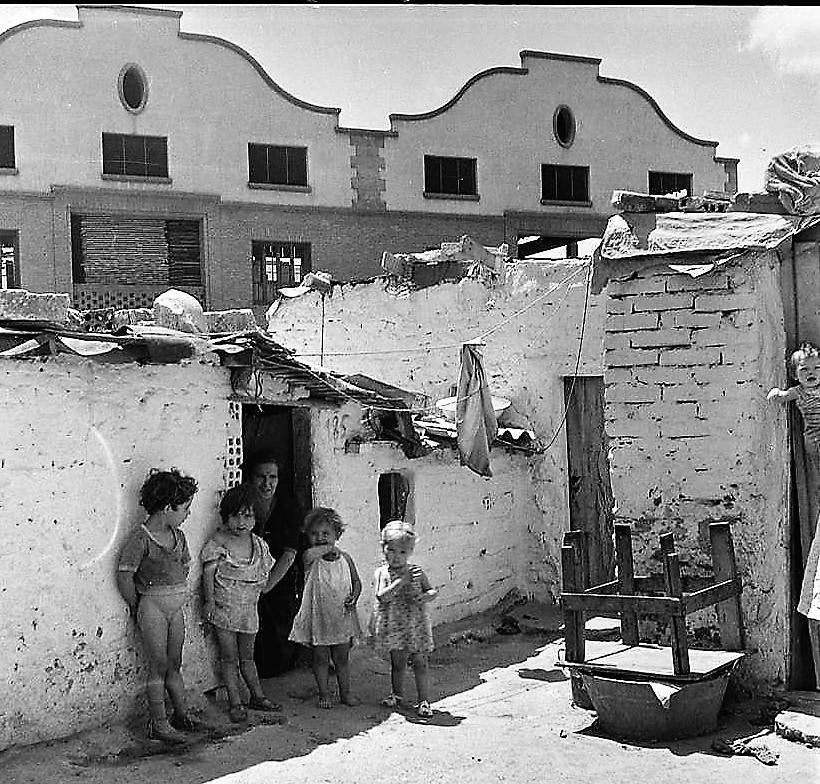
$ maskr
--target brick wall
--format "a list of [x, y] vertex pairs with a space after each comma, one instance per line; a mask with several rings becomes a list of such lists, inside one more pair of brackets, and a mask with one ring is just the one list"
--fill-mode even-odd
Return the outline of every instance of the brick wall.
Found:
[[[776, 254], [768, 253], [755, 257], [747, 253], [740, 262], [694, 279], [657, 262], [630, 277], [609, 280], [605, 330], [606, 429], [611, 439], [610, 460], [617, 521], [632, 524], [636, 561], [642, 571], [660, 572], [658, 534], [673, 531], [686, 574], [712, 575], [707, 523], [717, 520], [730, 520], [743, 584], [743, 607], [748, 646], [754, 651], [746, 665], [759, 679], [775, 682], [784, 680], [787, 642], [788, 561], [786, 543], [788, 459], [783, 408], [766, 403], [765, 394], [772, 385], [783, 382], [784, 333]], [[710, 623], [709, 614], [690, 618], [690, 628]]]

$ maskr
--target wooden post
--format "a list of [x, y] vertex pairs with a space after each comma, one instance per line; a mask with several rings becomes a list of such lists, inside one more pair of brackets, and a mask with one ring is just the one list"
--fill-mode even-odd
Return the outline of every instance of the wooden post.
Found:
[[718, 522], [709, 524], [713, 568], [716, 582], [734, 580], [738, 588], [736, 595], [720, 603], [716, 606], [722, 646], [728, 650], [742, 650], [744, 644], [740, 603], [740, 585], [737, 572], [730, 526], [728, 522]]
[[[618, 594], [629, 595], [634, 595], [635, 591], [634, 580], [634, 567], [631, 537], [631, 527], [626, 524], [617, 524], [614, 526], [618, 588]], [[623, 611], [620, 615], [621, 633], [622, 641], [627, 645], [639, 645], [638, 622], [637, 613]]]
[[[583, 611], [563, 610], [564, 619], [566, 652], [566, 660], [573, 662], [583, 662], [585, 654], [585, 640], [584, 615]], [[573, 547], [565, 544], [561, 549], [562, 565], [562, 583], [563, 591], [567, 593], [580, 593], [579, 581], [577, 575], [576, 558]]]
[[[685, 616], [670, 616], [671, 643], [673, 660], [674, 675], [687, 675], [690, 671]], [[664, 574], [667, 593], [673, 597], [680, 598], [682, 594], [682, 587], [678, 554], [674, 552], [664, 553]]]
[[673, 533], [666, 533], [659, 536], [662, 556], [664, 556], [675, 551], [674, 538]]
[[572, 546], [575, 552], [576, 562], [580, 562], [580, 570], [576, 573], [580, 581], [579, 589], [584, 590], [591, 586], [590, 579], [589, 552], [588, 554], [587, 532], [582, 530], [572, 530], [564, 533], [564, 544]]

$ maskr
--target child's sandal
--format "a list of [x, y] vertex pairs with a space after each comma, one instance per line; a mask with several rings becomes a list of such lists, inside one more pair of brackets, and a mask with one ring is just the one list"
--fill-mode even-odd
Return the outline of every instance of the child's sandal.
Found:
[[381, 704], [383, 707], [394, 708], [400, 707], [403, 699], [401, 696], [394, 694], [390, 694], [389, 696], [381, 700]]
[[264, 696], [262, 697], [252, 697], [249, 704], [249, 708], [253, 710], [268, 712], [280, 712], [282, 708], [281, 704], [274, 703], [269, 699]]
[[188, 743], [188, 738], [182, 733], [175, 729], [167, 722], [156, 722], [152, 720], [149, 724], [148, 737], [153, 740], [158, 740], [168, 744], [181, 745]]
[[189, 714], [175, 712], [171, 718], [169, 723], [174, 729], [186, 732], [198, 732], [201, 727], [200, 723]]
[[419, 717], [428, 718], [433, 716], [433, 711], [428, 701], [422, 701], [418, 706], [417, 712]]

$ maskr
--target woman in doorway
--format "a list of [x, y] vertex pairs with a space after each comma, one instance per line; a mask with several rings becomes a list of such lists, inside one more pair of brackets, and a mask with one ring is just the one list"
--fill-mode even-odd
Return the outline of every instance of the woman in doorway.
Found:
[[255, 532], [266, 542], [276, 562], [271, 574], [270, 582], [276, 585], [261, 597], [259, 604], [259, 631], [256, 638], [254, 657], [260, 678], [269, 678], [291, 669], [295, 664], [299, 651], [299, 646], [288, 640], [294, 618], [299, 608], [303, 578], [302, 560], [295, 557], [302, 551], [300, 532], [304, 513], [293, 496], [283, 491], [279, 485], [279, 465], [275, 456], [261, 455], [251, 463], [247, 479], [259, 492], [259, 501], [255, 510], [256, 522]]

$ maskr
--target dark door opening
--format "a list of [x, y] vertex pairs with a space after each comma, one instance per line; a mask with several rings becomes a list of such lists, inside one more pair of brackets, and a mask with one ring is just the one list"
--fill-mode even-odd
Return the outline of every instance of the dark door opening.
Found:
[[251, 464], [255, 458], [263, 455], [274, 456], [279, 466], [279, 482], [282, 492], [295, 496], [301, 507], [306, 510], [312, 508], [311, 450], [309, 409], [268, 405], [245, 404], [243, 408], [242, 421], [243, 452], [245, 465]]
[[578, 377], [564, 377], [564, 395], [567, 408], [566, 428], [568, 463], [570, 529], [586, 532], [587, 558], [590, 584], [595, 585], [614, 579], [614, 561], [612, 509], [613, 501], [608, 462], [608, 440], [604, 428], [603, 377]]

